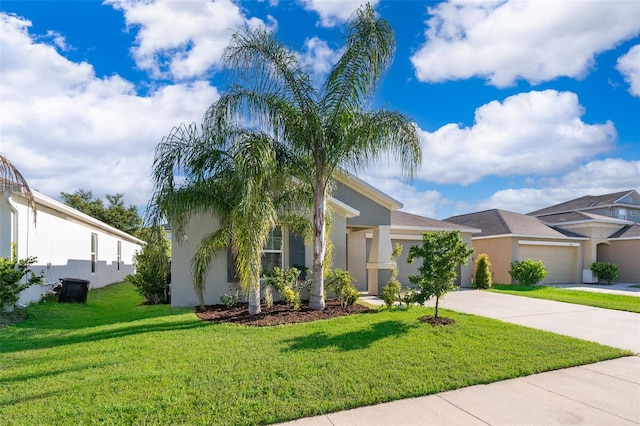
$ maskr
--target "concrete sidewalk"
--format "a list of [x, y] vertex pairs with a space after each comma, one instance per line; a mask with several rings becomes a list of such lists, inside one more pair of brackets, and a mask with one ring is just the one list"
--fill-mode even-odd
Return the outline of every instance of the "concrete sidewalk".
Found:
[[297, 420], [283, 425], [308, 426], [344, 426], [353, 425], [382, 426], [397, 425], [408, 426], [431, 425], [589, 425], [640, 425], [640, 357], [634, 356], [609, 361], [502, 381], [486, 385], [479, 385], [428, 396], [402, 400]]
[[[640, 425], [640, 356], [629, 357], [507, 380], [490, 384], [473, 386], [439, 394], [397, 401], [302, 419], [284, 424], [297, 426], [396, 425], [551, 425]], [[616, 311], [572, 304], [473, 290], [461, 290], [446, 295], [439, 303], [442, 308], [483, 316], [592, 341], [640, 353], [640, 314]], [[370, 296], [362, 298], [370, 303], [381, 304], [382, 300]]]

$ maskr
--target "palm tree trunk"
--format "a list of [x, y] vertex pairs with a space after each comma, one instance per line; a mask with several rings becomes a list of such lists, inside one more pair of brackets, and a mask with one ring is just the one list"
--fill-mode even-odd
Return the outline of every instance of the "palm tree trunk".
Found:
[[314, 191], [314, 213], [313, 217], [314, 223], [313, 256], [313, 264], [312, 275], [313, 283], [310, 298], [310, 308], [314, 310], [323, 310], [325, 307], [324, 290], [324, 278], [323, 273], [326, 248], [325, 243], [325, 235], [326, 229], [325, 225], [326, 203], [324, 184], [316, 184]]
[[248, 297], [248, 312], [252, 315], [261, 313], [260, 294], [260, 283], [259, 278], [256, 284], [250, 286]]

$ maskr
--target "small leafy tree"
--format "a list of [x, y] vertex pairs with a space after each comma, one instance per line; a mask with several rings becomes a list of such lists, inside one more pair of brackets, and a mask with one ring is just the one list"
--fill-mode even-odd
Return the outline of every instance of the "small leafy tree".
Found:
[[512, 261], [509, 273], [518, 283], [527, 286], [535, 285], [541, 281], [547, 276], [547, 272], [542, 261], [534, 261], [530, 259], [523, 261]]
[[475, 283], [475, 287], [481, 289], [486, 289], [492, 287], [492, 282], [490, 270], [489, 268], [491, 264], [488, 258], [488, 254], [483, 253], [478, 256], [476, 263]]
[[400, 299], [401, 283], [397, 279], [398, 273], [397, 264], [397, 260], [402, 252], [403, 247], [400, 243], [395, 243], [393, 249], [391, 258], [392, 266], [390, 270], [390, 277], [386, 284], [382, 290], [382, 297], [385, 302], [385, 304], [388, 308], [392, 307], [395, 301]]
[[144, 235], [146, 242], [141, 251], [137, 252], [134, 256], [133, 261], [135, 268], [135, 274], [125, 277], [147, 301], [152, 304], [163, 303], [167, 301], [167, 288], [169, 280], [170, 268], [170, 261], [167, 253], [169, 244], [163, 229], [158, 226], [146, 231]]
[[[18, 259], [16, 246], [12, 243], [12, 252], [10, 258], [0, 258], [0, 309], [4, 307], [11, 307], [16, 303], [19, 298], [19, 293], [34, 284], [40, 284], [44, 281], [41, 276], [37, 276], [29, 267], [37, 261], [36, 257], [31, 256], [25, 259]], [[28, 277], [25, 282], [22, 281], [24, 277]]]
[[598, 279], [606, 280], [609, 285], [614, 280], [618, 277], [618, 269], [617, 265], [613, 263], [601, 262], [594, 262], [591, 266], [592, 271]]
[[345, 271], [341, 269], [335, 269], [327, 273], [325, 277], [326, 288], [334, 293], [340, 302], [342, 307], [351, 306], [359, 299], [359, 292], [353, 284], [355, 280], [348, 271]]
[[417, 296], [417, 302], [421, 304], [432, 297], [436, 297], [435, 312], [434, 317], [438, 317], [439, 300], [444, 294], [457, 288], [454, 283], [457, 276], [457, 267], [461, 264], [466, 264], [473, 251], [462, 239], [459, 229], [452, 231], [443, 231], [423, 234], [422, 246], [414, 246], [409, 249], [407, 262], [412, 264], [415, 258], [422, 258], [422, 264], [418, 269], [420, 275], [410, 275], [409, 280], [420, 287], [420, 292]]

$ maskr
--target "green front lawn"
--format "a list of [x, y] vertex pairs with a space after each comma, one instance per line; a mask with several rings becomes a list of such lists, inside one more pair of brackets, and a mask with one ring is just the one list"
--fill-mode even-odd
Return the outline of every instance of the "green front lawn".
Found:
[[435, 328], [417, 320], [421, 316], [433, 313], [432, 309], [414, 307], [408, 311], [383, 311], [304, 324], [262, 328], [200, 322], [191, 311], [163, 306], [138, 306], [141, 301], [129, 284], [120, 284], [89, 292], [87, 305], [47, 303], [28, 308], [29, 318], [16, 325], [0, 328], [0, 424], [221, 424], [259, 424], [276, 422], [403, 398], [412, 397], [623, 356], [630, 352], [489, 319], [442, 310], [443, 315], [455, 319], [455, 325]]
[[494, 284], [488, 291], [496, 292], [529, 297], [577, 304], [631, 312], [640, 313], [640, 297], [602, 293], [542, 286], [525, 286], [502, 284]]

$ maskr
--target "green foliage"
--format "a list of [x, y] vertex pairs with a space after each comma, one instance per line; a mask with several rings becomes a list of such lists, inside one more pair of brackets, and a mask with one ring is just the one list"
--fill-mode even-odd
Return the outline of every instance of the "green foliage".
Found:
[[509, 273], [512, 277], [515, 280], [520, 284], [528, 286], [537, 284], [547, 276], [547, 272], [542, 261], [534, 261], [530, 259], [523, 261], [512, 261]]
[[[32, 256], [24, 259], [18, 259], [16, 246], [12, 243], [12, 252], [10, 258], [0, 258], [0, 311], [4, 306], [12, 307], [19, 298], [19, 293], [34, 284], [41, 284], [43, 281], [42, 277], [36, 275], [29, 267], [37, 262], [37, 258]], [[22, 281], [25, 276], [27, 281]]]
[[230, 287], [230, 293], [224, 294], [220, 297], [221, 302], [226, 305], [227, 308], [232, 308], [240, 304], [241, 300], [241, 293], [239, 289], [235, 289], [235, 292], [233, 288], [234, 287]]
[[600, 279], [606, 280], [608, 284], [612, 284], [610, 283], [617, 278], [619, 272], [617, 265], [613, 263], [601, 262], [595, 262], [591, 264], [591, 269], [595, 276]]
[[137, 208], [133, 205], [125, 206], [123, 199], [123, 194], [106, 195], [108, 205], [105, 207], [103, 200], [96, 198], [94, 200], [92, 192], [80, 189], [73, 193], [60, 192], [60, 196], [65, 204], [76, 209], [107, 224], [130, 234], [135, 234], [142, 228], [142, 219], [138, 213]]
[[418, 269], [419, 275], [410, 275], [408, 280], [420, 287], [420, 291], [416, 297], [416, 301], [421, 304], [432, 297], [436, 297], [435, 312], [434, 317], [438, 317], [439, 300], [444, 294], [457, 288], [454, 283], [457, 276], [457, 267], [461, 264], [466, 264], [473, 251], [462, 239], [459, 229], [453, 231], [427, 232], [423, 234], [422, 246], [414, 246], [409, 249], [407, 262], [412, 264], [415, 258], [422, 258], [422, 264]]
[[134, 255], [133, 260], [135, 268], [135, 274], [125, 277], [147, 301], [152, 304], [165, 303], [167, 300], [167, 290], [170, 279], [170, 261], [167, 254], [168, 248], [168, 242], [164, 230], [158, 226], [148, 232], [147, 237], [147, 243]]
[[488, 254], [483, 253], [478, 256], [476, 263], [475, 279], [474, 283], [476, 288], [483, 289], [491, 288], [492, 284], [491, 273], [489, 268], [491, 264], [489, 261]]
[[325, 275], [325, 282], [327, 290], [332, 291], [340, 302], [343, 307], [350, 306], [354, 304], [359, 298], [359, 292], [353, 284], [355, 280], [348, 271], [345, 271], [341, 269], [333, 269]]
[[301, 283], [298, 279], [300, 272], [297, 268], [291, 268], [291, 267], [282, 269], [275, 266], [273, 272], [265, 276], [264, 287], [270, 287], [278, 291], [286, 302], [295, 309], [299, 309], [301, 302], [300, 292], [305, 287], [306, 283]]
[[387, 308], [391, 308], [394, 304], [396, 300], [398, 300], [401, 289], [401, 285], [399, 281], [395, 280], [389, 280], [385, 286], [383, 287], [381, 296]]
[[398, 295], [399, 302], [401, 307], [403, 306], [408, 309], [414, 304], [418, 302], [419, 297], [419, 293], [414, 288], [408, 287], [403, 287]]

